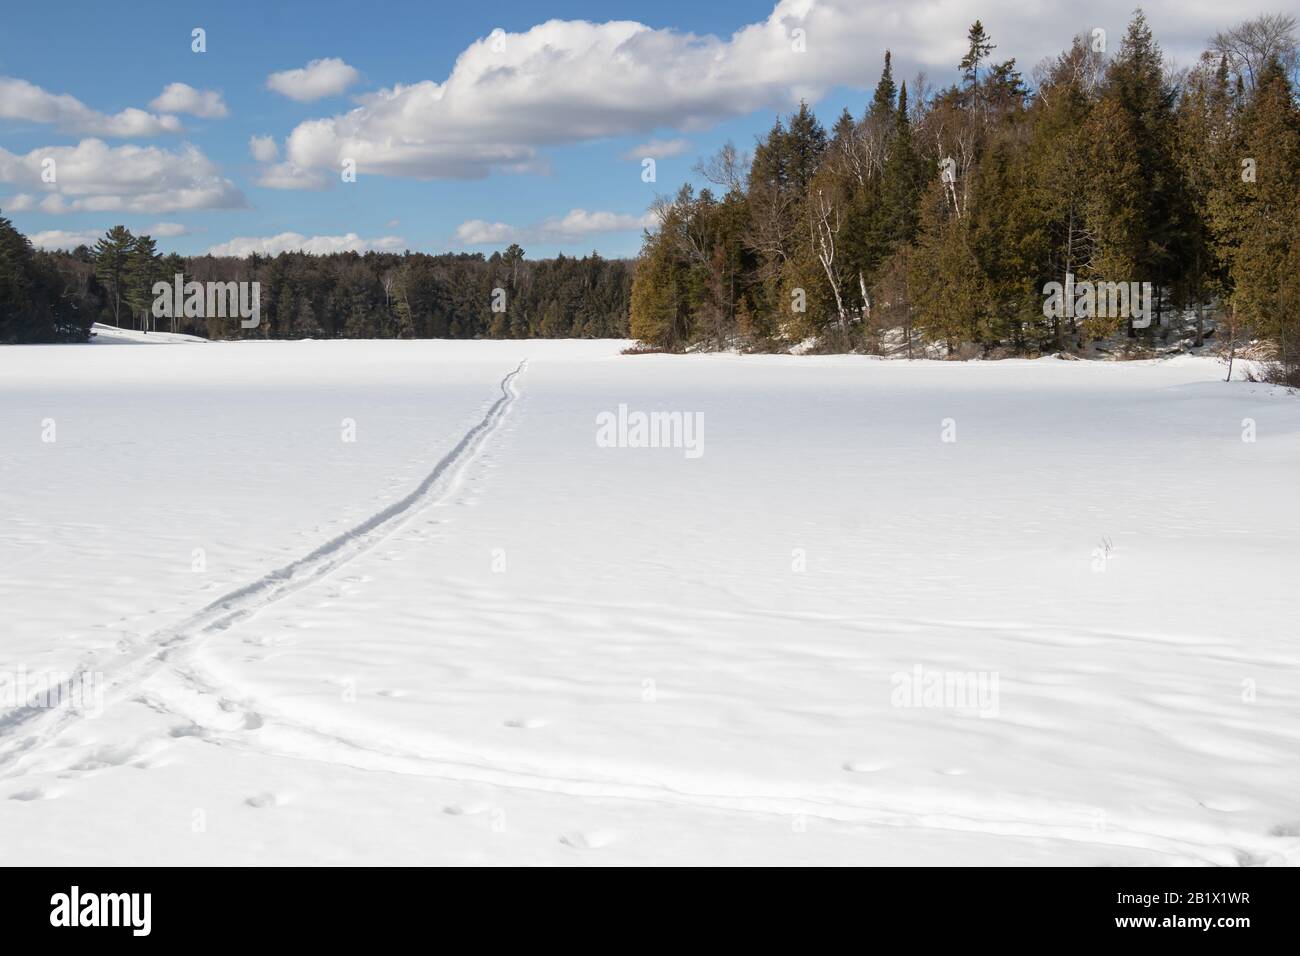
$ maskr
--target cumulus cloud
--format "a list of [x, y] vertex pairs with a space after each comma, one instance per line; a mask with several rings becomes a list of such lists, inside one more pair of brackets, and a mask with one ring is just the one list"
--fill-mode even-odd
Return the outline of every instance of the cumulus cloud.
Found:
[[287, 190], [320, 190], [329, 186], [329, 176], [324, 170], [303, 168], [291, 162], [284, 162], [266, 165], [260, 171], [256, 181], [258, 185], [267, 188]]
[[200, 90], [180, 82], [175, 82], [166, 86], [160, 95], [149, 104], [152, 109], [167, 113], [185, 113], [204, 118], [221, 118], [228, 115], [228, 110], [220, 93], [216, 91]]
[[565, 243], [583, 240], [594, 235], [653, 227], [658, 223], [652, 212], [640, 216], [606, 211], [589, 211], [577, 208], [560, 217], [555, 217], [527, 226], [518, 226], [478, 219], [465, 221], [456, 230], [455, 239], [465, 245], [498, 245], [514, 242], [534, 242]]
[[116, 114], [105, 114], [92, 109], [71, 95], [51, 93], [34, 84], [18, 78], [0, 76], [0, 119], [11, 119], [53, 125], [64, 131], [76, 134], [120, 138], [147, 137], [182, 131], [181, 122], [174, 116], [153, 114], [137, 108], [127, 108]]
[[[765, 108], [793, 106], [801, 97], [815, 98], [837, 83], [866, 81], [863, 51], [877, 45], [874, 23], [860, 0], [782, 0], [766, 21], [741, 28], [728, 39], [651, 28], [636, 22], [549, 21], [523, 32], [481, 39], [462, 51], [447, 79], [396, 86], [362, 97], [358, 108], [337, 116], [303, 122], [287, 137], [287, 157], [304, 168], [336, 167], [343, 158], [354, 158], [359, 172], [419, 178], [472, 178], [497, 170], [535, 165], [539, 147], [644, 132], [659, 128], [702, 128], [725, 118]], [[806, 47], [802, 49], [794, 30], [804, 30]], [[954, 28], [959, 41], [965, 27]]]
[[639, 161], [647, 157], [659, 159], [682, 154], [690, 149], [691, 145], [687, 139], [681, 138], [675, 138], [667, 140], [653, 139], [635, 146], [622, 155], [623, 159], [628, 160]]
[[144, 230], [144, 234], [156, 237], [179, 237], [193, 234], [196, 230], [182, 224], [173, 222], [158, 222]]
[[82, 245], [93, 246], [103, 233], [79, 231], [48, 230], [36, 233], [29, 237], [32, 244], [38, 248], [50, 250], [71, 250]]
[[[107, 231], [107, 227], [98, 231], [79, 231], [49, 230], [36, 233], [30, 236], [31, 243], [41, 249], [74, 249], [80, 245], [92, 246]], [[158, 222], [138, 232], [142, 234], [158, 238], [171, 238], [189, 235], [202, 230], [196, 230], [178, 223], [166, 222]]]
[[306, 102], [329, 96], [339, 95], [359, 80], [360, 76], [358, 71], [339, 58], [323, 58], [310, 61], [305, 67], [273, 73], [267, 78], [267, 87], [273, 91], [299, 102]]
[[[0, 182], [14, 184], [27, 190], [9, 198], [3, 205], [13, 209], [34, 209], [53, 214], [73, 212], [111, 212], [158, 213], [193, 210], [247, 208], [247, 201], [235, 184], [221, 175], [219, 167], [190, 143], [173, 150], [128, 144], [112, 148], [100, 139], [86, 139], [73, 146], [39, 148], [21, 156], [0, 148]], [[49, 184], [42, 179], [47, 160], [52, 160], [56, 180]]]
[[267, 237], [236, 237], [224, 243], [212, 246], [208, 251], [209, 255], [242, 257], [255, 253], [271, 256], [284, 252], [299, 251], [315, 255], [322, 255], [341, 252], [392, 251], [404, 249], [406, 244], [404, 239], [393, 236], [365, 239], [354, 233], [338, 236], [317, 236], [307, 237], [299, 233], [287, 232]]
[[[426, 179], [476, 178], [492, 172], [538, 168], [539, 151], [549, 146], [617, 136], [642, 136], [663, 128], [687, 132], [760, 110], [790, 109], [802, 98], [814, 101], [838, 85], [868, 90], [876, 82], [885, 48], [894, 50], [896, 75], [903, 79], [920, 67], [947, 81], [965, 50], [967, 26], [978, 14], [998, 45], [996, 56], [1015, 56], [1027, 72], [1039, 60], [1068, 46], [1072, 35], [1103, 25], [1116, 47], [1132, 12], [1132, 0], [1096, 0], [1084, 15], [1069, 0], [1046, 0], [1028, 7], [1012, 0], [986, 0], [978, 6], [946, 0], [917, 0], [906, 6], [891, 0], [780, 0], [765, 21], [742, 26], [729, 36], [697, 35], [630, 22], [549, 21], [520, 33], [499, 33], [468, 45], [446, 77], [393, 86], [358, 98], [359, 106], [345, 113], [303, 122], [286, 138], [286, 157], [301, 168], [337, 168], [345, 157], [356, 160], [358, 173]], [[1182, 57], [1201, 48], [1207, 35], [1226, 25], [1221, 6], [1156, 1], [1146, 5], [1149, 19], [1168, 51]], [[1233, 20], [1268, 8], [1272, 0], [1243, 0]]]
[[252, 136], [249, 141], [250, 155], [261, 164], [256, 177], [257, 185], [267, 188], [286, 190], [319, 190], [329, 186], [329, 177], [325, 170], [302, 168], [291, 162], [279, 162], [279, 147], [271, 136]]
[[250, 137], [249, 144], [250, 153], [255, 160], [262, 163], [272, 163], [278, 158], [279, 150], [277, 145], [271, 136], [254, 136]]

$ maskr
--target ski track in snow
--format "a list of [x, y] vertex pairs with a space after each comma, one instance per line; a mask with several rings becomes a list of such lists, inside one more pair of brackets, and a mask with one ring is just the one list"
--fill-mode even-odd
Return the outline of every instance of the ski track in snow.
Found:
[[[260, 610], [319, 581], [386, 538], [416, 510], [440, 500], [434, 489], [451, 494], [464, 470], [519, 396], [513, 381], [526, 369], [526, 359], [500, 381], [501, 394], [484, 415], [439, 461], [412, 492], [305, 555], [221, 597], [182, 622], [154, 633], [134, 648], [118, 646], [125, 656], [105, 668], [97, 658], [74, 668], [64, 691], [69, 696], [77, 674], [101, 672], [105, 683], [105, 707], [128, 696], [162, 664], [168, 663], [179, 651], [191, 647], [205, 635], [227, 629]], [[45, 748], [66, 729], [86, 716], [71, 708], [54, 709], [34, 705], [15, 708], [0, 718], [0, 779], [22, 774], [21, 756]]]
[[[1187, 827], [1174, 820], [1163, 833], [1149, 824], [1141, 829], [1128, 829], [1111, 823], [1104, 830], [1088, 824], [1089, 807], [1062, 807], [1059, 803], [1014, 798], [990, 807], [987, 801], [944, 799], [926, 807], [924, 798], [904, 807], [887, 799], [868, 801], [850, 799], [847, 794], [811, 793], [795, 788], [765, 794], [751, 784], [737, 790], [724, 781], [687, 777], [677, 780], [583, 775], [565, 767], [512, 765], [499, 757], [437, 754], [315, 726], [222, 695], [222, 688], [194, 665], [178, 669], [182, 692], [164, 699], [151, 695], [138, 700], [157, 711], [192, 722], [173, 731], [174, 736], [197, 736], [208, 742], [287, 759], [328, 763], [366, 772], [436, 778], [447, 781], [585, 799], [627, 801], [673, 807], [788, 818], [800, 817], [857, 825], [922, 829], [1047, 840], [1107, 847], [1140, 849], [1166, 855], [1171, 862], [1223, 865], [1226, 850], [1239, 865], [1258, 865], [1280, 859], [1264, 839], [1249, 845], [1225, 845], [1222, 833], [1206, 828], [1199, 840], [1188, 839]], [[845, 772], [870, 773], [871, 769], [845, 764]], [[447, 814], [462, 812], [453, 804], [443, 809]]]

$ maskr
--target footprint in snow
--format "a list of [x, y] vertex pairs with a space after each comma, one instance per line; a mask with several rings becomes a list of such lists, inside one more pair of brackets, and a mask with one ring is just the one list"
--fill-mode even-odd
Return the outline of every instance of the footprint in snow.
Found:
[[873, 773], [878, 772], [886, 768], [886, 763], [875, 761], [846, 761], [842, 766], [843, 770], [853, 773]]
[[208, 730], [195, 723], [172, 727], [168, 734], [174, 738], [194, 737], [203, 738], [209, 736]]
[[32, 788], [13, 793], [9, 797], [10, 800], [14, 800], [26, 802], [47, 799], [50, 795], [40, 788]]
[[490, 804], [482, 802], [471, 802], [463, 804], [449, 804], [443, 808], [443, 813], [456, 816], [463, 815], [476, 815], [487, 811], [492, 808]]
[[562, 844], [578, 850], [591, 850], [600, 849], [610, 845], [618, 840], [618, 834], [611, 831], [598, 831], [572, 831], [564, 834], [558, 839]]
[[256, 808], [278, 807], [283, 805], [288, 802], [288, 796], [267, 791], [248, 797], [245, 801], [246, 805]]
[[546, 720], [538, 718], [515, 718], [504, 721], [504, 725], [508, 727], [519, 729], [536, 729], [546, 726], [548, 722]]
[[88, 754], [79, 762], [70, 768], [75, 771], [90, 771], [125, 765], [140, 756], [140, 752], [131, 747], [109, 745], [96, 748]]
[[1238, 865], [1242, 867], [1251, 867], [1268, 865], [1272, 859], [1270, 856], [1252, 853], [1242, 849], [1236, 849], [1234, 852]]

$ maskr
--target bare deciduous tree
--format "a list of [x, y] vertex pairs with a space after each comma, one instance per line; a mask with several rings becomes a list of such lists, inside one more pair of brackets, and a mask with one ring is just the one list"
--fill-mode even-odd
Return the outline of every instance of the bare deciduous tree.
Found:
[[1248, 90], [1254, 90], [1259, 75], [1270, 60], [1276, 58], [1288, 75], [1294, 75], [1300, 65], [1296, 34], [1297, 22], [1295, 17], [1289, 14], [1279, 13], [1262, 15], [1230, 29], [1216, 33], [1210, 40], [1212, 51], [1227, 58], [1230, 67], [1235, 74], [1241, 77]]

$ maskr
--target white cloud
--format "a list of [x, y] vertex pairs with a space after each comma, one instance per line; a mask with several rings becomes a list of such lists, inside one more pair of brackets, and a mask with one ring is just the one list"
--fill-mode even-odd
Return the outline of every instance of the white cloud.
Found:
[[402, 237], [386, 236], [373, 239], [364, 239], [354, 233], [338, 236], [315, 236], [309, 237], [293, 232], [286, 232], [272, 237], [237, 237], [208, 249], [209, 255], [243, 257], [253, 253], [272, 256], [289, 251], [300, 251], [316, 255], [322, 255], [340, 252], [392, 251], [404, 249], [407, 245]]
[[278, 146], [271, 136], [252, 136], [249, 141], [250, 155], [261, 164], [256, 181], [258, 185], [267, 188], [286, 190], [320, 190], [329, 186], [329, 175], [323, 170], [302, 168], [291, 162], [277, 162], [280, 154]]
[[116, 114], [110, 115], [95, 111], [71, 95], [51, 93], [27, 81], [11, 77], [0, 77], [0, 119], [10, 119], [54, 125], [69, 133], [118, 138], [147, 137], [182, 131], [181, 122], [174, 116], [153, 114], [137, 108], [127, 108]]
[[[10, 183], [31, 191], [18, 193], [2, 204], [13, 209], [36, 209], [53, 214], [73, 212], [105, 212], [162, 213], [191, 210], [247, 208], [247, 201], [235, 184], [220, 174], [219, 167], [193, 146], [188, 143], [174, 150], [128, 144], [112, 148], [99, 139], [86, 139], [73, 146], [39, 148], [24, 155], [11, 153], [0, 147], [0, 182]], [[46, 184], [41, 177], [46, 159], [53, 159], [56, 182]]]
[[167, 238], [184, 236], [193, 234], [196, 230], [179, 223], [169, 222], [159, 222], [142, 231], [147, 235]]
[[329, 185], [329, 175], [323, 170], [302, 168], [291, 162], [284, 162], [264, 166], [258, 175], [257, 184], [265, 188], [289, 190], [321, 190]]
[[361, 78], [359, 72], [339, 58], [323, 58], [310, 61], [305, 67], [273, 73], [267, 78], [267, 87], [273, 91], [299, 102], [306, 102], [329, 96], [339, 95]]
[[272, 163], [278, 158], [279, 150], [272, 136], [259, 136], [253, 135], [249, 141], [250, 153], [255, 160], [262, 163]]
[[187, 113], [203, 118], [221, 118], [228, 115], [228, 110], [219, 91], [199, 90], [184, 83], [175, 82], [166, 86], [160, 95], [149, 104], [152, 109], [167, 113]]
[[81, 245], [93, 246], [103, 233], [76, 231], [48, 230], [36, 233], [29, 237], [33, 245], [39, 248], [50, 250], [61, 249], [71, 250]]
[[[1133, 0], [1096, 0], [1084, 13], [1070, 0], [1044, 0], [1028, 6], [1018, 0], [983, 0], [979, 5], [951, 0], [917, 0], [901, 7], [896, 0], [780, 0], [766, 20], [741, 27], [728, 37], [691, 34], [629, 22], [548, 21], [523, 32], [482, 38], [465, 48], [446, 77], [390, 87], [361, 97], [355, 110], [298, 124], [286, 140], [286, 157], [302, 168], [337, 169], [344, 158], [355, 159], [359, 173], [427, 179], [475, 178], [497, 171], [537, 168], [540, 151], [548, 146], [669, 129], [687, 132], [760, 110], [790, 109], [802, 98], [814, 101], [837, 85], [869, 90], [875, 84], [886, 47], [894, 50], [897, 79], [910, 78], [919, 66], [946, 83], [965, 50], [967, 26], [979, 15], [998, 46], [994, 56], [1016, 57], [1027, 74], [1039, 59], [1068, 47], [1072, 35], [1103, 24], [1116, 48], [1132, 12]], [[1271, 0], [1243, 0], [1228, 18], [1220, 5], [1156, 0], [1147, 4], [1148, 18], [1167, 51], [1182, 56], [1199, 49], [1210, 32], [1276, 3]]]
[[[745, 27], [728, 39], [651, 28], [635, 22], [548, 21], [522, 33], [504, 35], [502, 44], [484, 37], [461, 53], [447, 79], [397, 86], [362, 97], [360, 106], [342, 115], [302, 123], [287, 137], [287, 157], [304, 168], [336, 167], [343, 158], [356, 159], [358, 172], [419, 178], [472, 178], [495, 170], [534, 166], [539, 147], [644, 132], [659, 128], [698, 128], [761, 108], [792, 106], [801, 96], [814, 97], [840, 81], [862, 82], [869, 74], [861, 51], [873, 25], [850, 0], [783, 0], [766, 22]], [[812, 53], [792, 49], [791, 30], [807, 29]]]
[[622, 155], [623, 159], [628, 160], [639, 161], [647, 157], [659, 159], [682, 154], [691, 148], [691, 143], [685, 138], [675, 138], [666, 140], [653, 139], [635, 146]]
[[552, 217], [538, 223], [521, 227], [499, 222], [492, 222], [476, 219], [461, 223], [455, 233], [456, 241], [468, 245], [499, 245], [511, 242], [531, 242], [564, 243], [580, 241], [595, 235], [613, 232], [637, 230], [658, 225], [653, 213], [646, 213], [640, 216], [606, 211], [588, 211], [580, 208], [572, 210], [562, 217]]
[[[34, 246], [45, 249], [74, 249], [80, 245], [93, 246], [104, 233], [107, 227], [98, 231], [79, 231], [49, 230], [35, 233], [29, 237]], [[138, 232], [157, 238], [169, 238], [190, 235], [197, 231], [181, 224], [166, 222], [158, 222]]]
[[494, 223], [479, 219], [462, 222], [456, 230], [455, 237], [458, 242], [469, 245], [486, 244], [502, 244], [524, 239], [523, 229], [500, 222]]

